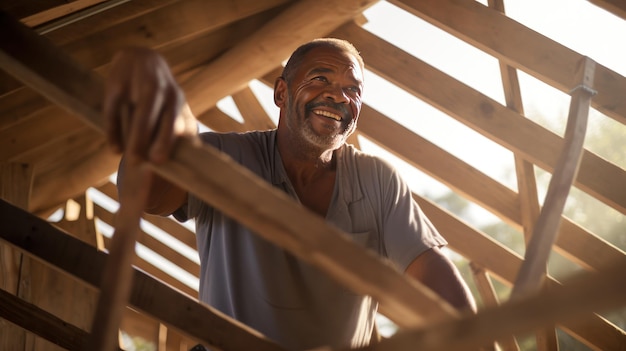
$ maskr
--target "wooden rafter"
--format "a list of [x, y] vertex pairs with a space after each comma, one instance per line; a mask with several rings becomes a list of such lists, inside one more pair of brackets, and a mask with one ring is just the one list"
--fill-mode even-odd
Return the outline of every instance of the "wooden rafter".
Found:
[[[478, 132], [548, 171], [553, 171], [563, 142], [561, 138], [486, 96], [457, 81], [453, 78], [360, 28], [355, 25], [349, 24], [334, 32], [351, 39], [356, 46], [361, 48], [362, 54], [372, 70]], [[577, 179], [575, 185], [622, 213], [626, 213], [626, 188], [620, 185], [626, 183], [626, 171], [618, 166], [607, 161], [593, 153], [585, 150]], [[601, 75], [597, 70], [595, 75]]]
[[626, 21], [626, 2], [619, 0], [588, 0], [593, 4], [606, 10], [620, 17]]
[[312, 39], [326, 35], [342, 24], [358, 16], [367, 8], [378, 0], [353, 1], [324, 0], [302, 0], [293, 4], [267, 24], [214, 61], [208, 66], [183, 84], [190, 106], [195, 113], [201, 114], [214, 106], [222, 97], [230, 95], [242, 89], [252, 79], [262, 76], [277, 66], [286, 59], [297, 46]]
[[622, 306], [626, 301], [626, 295], [622, 293], [626, 288], [626, 279], [614, 279], [626, 269], [626, 259], [622, 259], [602, 272], [582, 274], [571, 279], [564, 285], [537, 296], [515, 302], [507, 303], [498, 308], [489, 309], [476, 315], [466, 316], [460, 320], [430, 326], [421, 330], [413, 331], [401, 331], [388, 339], [374, 345], [360, 349], [370, 351], [388, 351], [418, 350], [436, 351], [465, 350], [480, 346], [496, 338], [532, 330], [538, 326], [547, 326], [561, 320], [574, 320], [582, 314], [593, 311]]
[[[579, 84], [576, 74], [584, 56], [532, 30], [492, 9], [472, 0], [391, 0], [392, 3], [488, 53], [568, 94]], [[604, 66], [597, 65], [594, 86], [598, 93], [591, 106], [623, 124], [626, 124], [626, 103], [621, 92], [626, 91], [626, 78]]]
[[[246, 349], [246, 345], [254, 345], [254, 350], [278, 351], [282, 349], [256, 332], [185, 295], [169, 287], [139, 270], [135, 269], [133, 275], [133, 285], [129, 303], [136, 308], [211, 345], [228, 349]], [[11, 205], [4, 201], [0, 201], [0, 224], [2, 228], [0, 232], [1, 239], [37, 258], [46, 262], [70, 274], [95, 288], [99, 285], [107, 254], [98, 251], [93, 247], [58, 230], [53, 225]]]

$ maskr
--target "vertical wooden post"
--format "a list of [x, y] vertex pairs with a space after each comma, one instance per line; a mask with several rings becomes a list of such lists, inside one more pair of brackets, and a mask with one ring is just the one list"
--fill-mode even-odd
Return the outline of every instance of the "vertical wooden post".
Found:
[[[0, 197], [17, 206], [23, 209], [28, 209], [33, 178], [33, 167], [27, 164], [13, 163], [0, 163]], [[7, 244], [0, 243], [0, 288], [14, 295], [18, 295], [28, 294], [29, 285], [20, 286], [20, 272], [24, 255]], [[23, 329], [0, 318], [0, 350], [25, 350], [27, 333]]]
[[[490, 307], [499, 306], [499, 301], [488, 273], [483, 267], [471, 261], [470, 266], [477, 288], [485, 306]], [[512, 336], [496, 341], [503, 351], [519, 351], [520, 349], [515, 338]]]

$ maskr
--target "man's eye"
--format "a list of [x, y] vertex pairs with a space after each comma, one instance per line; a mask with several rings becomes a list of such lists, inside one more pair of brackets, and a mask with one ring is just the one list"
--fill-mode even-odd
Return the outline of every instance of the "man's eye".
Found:
[[312, 79], [314, 80], [318, 80], [323, 82], [327, 82], [328, 81], [326, 77], [324, 76], [317, 76]]

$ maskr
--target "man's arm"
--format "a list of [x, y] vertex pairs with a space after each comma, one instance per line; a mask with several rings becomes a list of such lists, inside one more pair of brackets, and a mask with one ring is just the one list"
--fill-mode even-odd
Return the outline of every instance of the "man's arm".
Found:
[[145, 211], [152, 214], [169, 215], [186, 202], [186, 191], [146, 169], [145, 162], [160, 163], [165, 162], [170, 156], [177, 138], [185, 135], [190, 136], [197, 136], [197, 125], [196, 120], [185, 100], [182, 90], [176, 82], [165, 60], [154, 51], [142, 48], [129, 48], [118, 53], [114, 58], [106, 79], [103, 106], [108, 141], [113, 150], [124, 154], [118, 173], [118, 187], [123, 189], [125, 182], [125, 174], [132, 174], [142, 173], [144, 184], [150, 183], [150, 191]]
[[439, 248], [434, 247], [419, 255], [407, 268], [405, 272], [407, 275], [419, 281], [438, 294], [450, 304], [461, 312], [465, 312], [470, 310], [475, 313], [476, 309], [475, 301], [467, 285], [461, 276], [459, 271], [449, 258], [444, 255]]

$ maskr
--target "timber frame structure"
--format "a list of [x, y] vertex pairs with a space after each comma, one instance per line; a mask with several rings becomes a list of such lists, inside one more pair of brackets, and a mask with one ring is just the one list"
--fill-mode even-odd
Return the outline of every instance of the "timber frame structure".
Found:
[[[561, 214], [572, 185], [621, 214], [626, 214], [626, 170], [582, 147], [590, 107], [626, 125], [626, 78], [505, 16], [502, 0], [489, 0], [487, 6], [473, 0], [389, 0], [393, 4], [499, 59], [507, 103], [506, 107], [363, 29], [363, 12], [377, 0], [113, 0], [25, 1], [0, 7], [0, 340], [0, 350], [82, 350], [90, 341], [99, 295], [113, 239], [101, 234], [99, 227], [115, 223], [111, 209], [90, 199], [89, 188], [116, 201], [116, 186], [107, 179], [118, 169], [119, 157], [105, 147], [100, 109], [102, 78], [115, 51], [131, 44], [155, 48], [168, 60], [199, 121], [214, 131], [239, 131], [273, 128], [274, 124], [247, 84], [254, 79], [271, 86], [287, 56], [300, 44], [316, 37], [333, 36], [349, 40], [360, 50], [369, 69], [514, 153], [519, 192], [512, 190], [365, 104], [356, 131], [524, 233], [528, 246], [524, 258], [426, 198], [413, 194], [424, 211], [449, 242], [451, 249], [469, 261], [484, 306], [476, 316], [460, 315], [418, 283], [411, 282], [318, 218], [214, 150], [186, 140], [180, 141], [172, 160], [153, 169], [304, 260], [318, 266], [356, 292], [371, 295], [379, 302], [381, 312], [401, 328], [397, 334], [372, 345], [367, 350], [469, 350], [497, 340], [502, 350], [520, 350], [513, 335], [536, 333], [539, 350], [557, 350], [555, 326], [594, 350], [626, 350], [626, 331], [594, 313], [626, 306], [625, 252]], [[197, 290], [137, 255], [129, 273], [127, 308], [122, 312], [120, 329], [153, 342], [159, 351], [186, 350], [199, 343], [222, 350], [283, 350], [280, 344], [196, 301]], [[518, 69], [571, 96], [567, 130], [563, 138], [524, 117], [517, 73]], [[198, 277], [198, 261], [141, 230], [135, 239], [191, 276]], [[584, 272], [562, 284], [546, 274], [546, 260], [553, 249], [583, 268]], [[193, 231], [171, 219], [145, 215], [142, 219], [192, 249], [196, 246]], [[533, 166], [553, 173], [546, 199], [540, 207]], [[231, 95], [244, 120], [239, 123], [216, 107], [218, 100]], [[626, 20], [626, 4], [617, 0], [595, 0], [591, 2]], [[500, 304], [493, 290], [492, 279], [513, 287], [511, 300]], [[48, 217], [63, 208], [63, 220], [51, 223]]]

